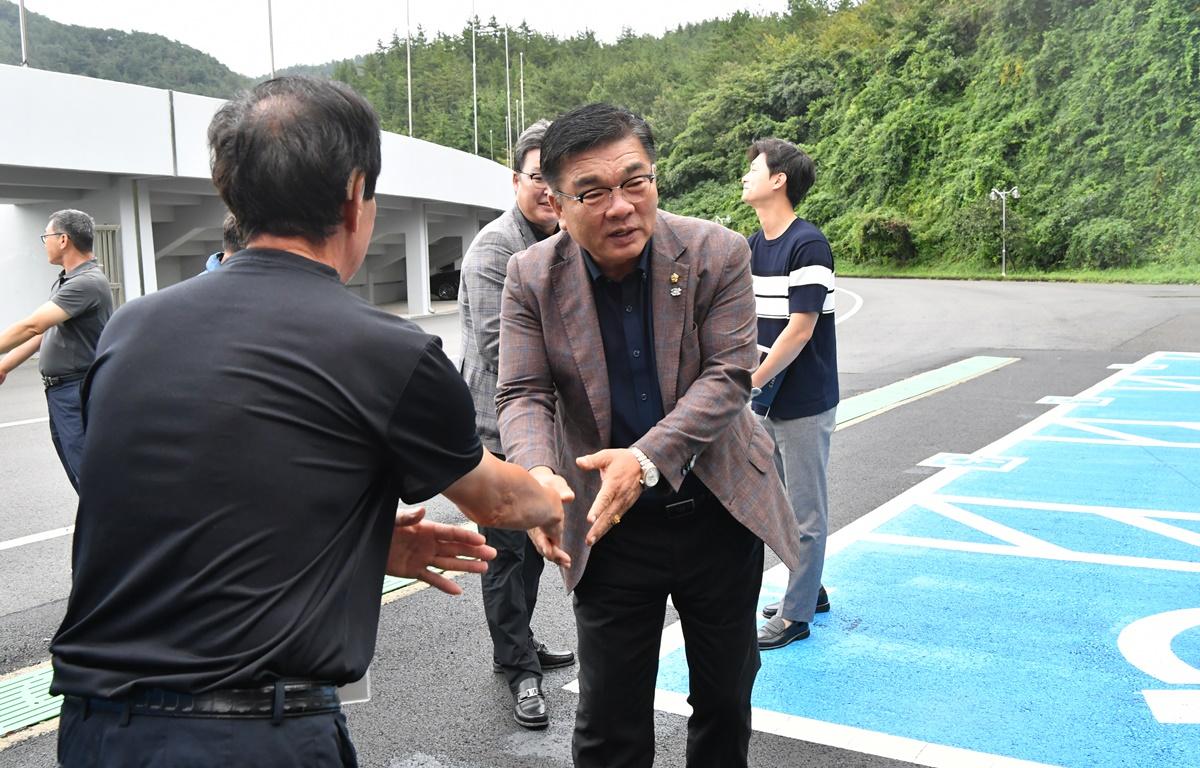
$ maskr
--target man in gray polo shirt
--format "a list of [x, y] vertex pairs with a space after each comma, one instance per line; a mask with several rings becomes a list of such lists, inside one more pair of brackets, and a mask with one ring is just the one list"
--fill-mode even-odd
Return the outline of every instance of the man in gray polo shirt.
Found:
[[95, 356], [98, 339], [113, 310], [111, 289], [108, 280], [92, 255], [94, 223], [89, 214], [76, 210], [63, 210], [52, 214], [42, 236], [49, 263], [62, 268], [52, 287], [49, 300], [27, 317], [0, 333], [0, 353], [8, 353], [0, 362], [0, 386], [10, 372], [40, 350], [39, 367], [46, 391], [52, 439], [69, 480], [77, 491], [84, 432], [79, 390], [83, 379]]

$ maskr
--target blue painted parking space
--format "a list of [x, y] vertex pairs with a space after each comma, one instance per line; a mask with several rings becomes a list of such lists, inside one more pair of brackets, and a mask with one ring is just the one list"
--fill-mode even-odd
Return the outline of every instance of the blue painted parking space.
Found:
[[[1171, 768], [1200, 765], [1200, 354], [1163, 352], [1129, 365], [1077, 397], [1068, 393], [1046, 414], [968, 458], [939, 455], [940, 472], [831, 537], [825, 572], [833, 609], [816, 617], [811, 638], [764, 654], [753, 701], [755, 729], [930, 766], [1151, 766]], [[687, 670], [677, 626], [665, 634], [657, 706], [686, 715]], [[782, 566], [765, 574], [762, 603], [780, 599], [788, 577]]]

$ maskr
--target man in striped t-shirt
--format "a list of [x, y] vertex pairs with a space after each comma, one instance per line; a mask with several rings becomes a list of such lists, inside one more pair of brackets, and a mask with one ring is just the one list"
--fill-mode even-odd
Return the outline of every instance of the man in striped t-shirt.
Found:
[[834, 321], [834, 265], [829, 242], [815, 225], [797, 217], [794, 210], [815, 181], [814, 163], [804, 152], [784, 140], [769, 138], [755, 141], [748, 150], [749, 170], [742, 179], [742, 199], [756, 210], [762, 229], [750, 236], [751, 262], [756, 299], [759, 349], [764, 355], [752, 378], [752, 387], [761, 391], [751, 404], [776, 442], [775, 460], [802, 533], [801, 567], [792, 572], [783, 601], [763, 608], [768, 622], [758, 633], [760, 650], [780, 648], [809, 636], [809, 624], [815, 612], [829, 611], [829, 601], [821, 582], [828, 525], [827, 468], [830, 442], [839, 398]]

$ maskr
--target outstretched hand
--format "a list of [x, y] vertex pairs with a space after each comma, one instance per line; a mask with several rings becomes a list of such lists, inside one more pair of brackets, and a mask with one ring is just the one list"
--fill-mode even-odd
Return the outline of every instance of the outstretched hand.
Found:
[[[564, 523], [561, 515], [556, 520], [546, 525], [528, 530], [528, 534], [537, 551], [546, 559], [563, 567], [570, 567], [571, 559], [562, 547]], [[530, 473], [542, 486], [545, 491], [563, 505], [573, 501], [575, 497], [574, 493], [563, 478], [552, 471], [549, 467], [539, 466], [532, 469]]]
[[641, 466], [631, 449], [606, 449], [593, 454], [576, 458], [576, 463], [579, 468], [587, 470], [596, 470], [600, 472], [602, 485], [586, 517], [592, 525], [586, 537], [586, 543], [591, 547], [615, 525], [620, 523], [622, 515], [636, 502], [642, 491], [641, 479], [642, 475]]
[[482, 573], [487, 570], [487, 561], [496, 557], [496, 550], [486, 544], [481, 534], [462, 527], [425, 521], [425, 508], [419, 507], [414, 509], [402, 509], [397, 512], [387, 562], [386, 572], [393, 576], [418, 579], [448, 594], [455, 595], [462, 593], [462, 589], [455, 581], [428, 569], [435, 568], [450, 571]]

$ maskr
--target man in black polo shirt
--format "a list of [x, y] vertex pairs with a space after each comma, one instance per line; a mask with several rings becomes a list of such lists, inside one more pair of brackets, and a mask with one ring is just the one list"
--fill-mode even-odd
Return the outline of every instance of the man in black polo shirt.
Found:
[[52, 214], [41, 238], [49, 263], [63, 268], [52, 287], [49, 300], [28, 317], [11, 326], [0, 335], [0, 353], [8, 353], [0, 362], [0, 384], [4, 384], [7, 374], [40, 350], [39, 367], [46, 390], [52, 440], [68, 478], [77, 491], [84, 437], [80, 390], [83, 377], [95, 356], [98, 339], [113, 310], [110, 284], [93, 257], [94, 222], [89, 214], [76, 210], [63, 210]]
[[[82, 392], [89, 425], [73, 554], [73, 586], [65, 618], [52, 643], [55, 693], [65, 694], [57, 755], [62, 765], [272, 766], [357, 764], [334, 686], [361, 678], [374, 652], [383, 574], [418, 577], [454, 594], [458, 586], [425, 570], [428, 565], [480, 572], [485, 564], [455, 557], [490, 558], [494, 553], [476, 533], [396, 513], [398, 498], [413, 502], [442, 493], [480, 525], [534, 528], [559, 540], [564, 492], [545, 490], [522, 469], [496, 459], [478, 443], [470, 394], [436, 338], [352, 296], [342, 285], [362, 266], [377, 212], [373, 189], [380, 169], [380, 132], [376, 115], [361, 97], [343, 84], [289, 76], [266, 82], [220, 109], [209, 127], [214, 184], [240, 225], [248, 246], [203, 280], [188, 280], [126, 306], [107, 327]], [[568, 561], [552, 542], [541, 550], [555, 561]]]

